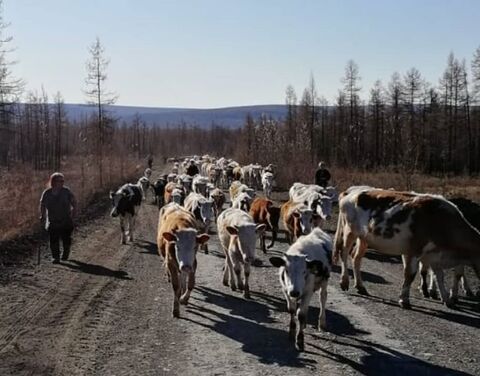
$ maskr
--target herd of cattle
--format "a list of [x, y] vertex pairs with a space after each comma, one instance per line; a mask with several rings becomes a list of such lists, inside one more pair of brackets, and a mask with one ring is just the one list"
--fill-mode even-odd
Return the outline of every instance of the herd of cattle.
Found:
[[[256, 238], [260, 239], [260, 246], [263, 252], [273, 247], [282, 221], [290, 247], [281, 257], [270, 257], [270, 263], [279, 269], [279, 278], [290, 315], [290, 335], [299, 351], [304, 349], [303, 331], [306, 325], [307, 310], [314, 292], [319, 290], [320, 300], [319, 328], [326, 329], [325, 314], [328, 281], [333, 262], [341, 261], [341, 289], [346, 290], [350, 287], [347, 266], [349, 255], [353, 263], [354, 286], [360, 294], [368, 294], [363, 284], [360, 271], [361, 261], [368, 248], [373, 248], [382, 254], [403, 256], [404, 278], [399, 303], [404, 308], [410, 307], [409, 297], [410, 287], [419, 268], [421, 272], [421, 290], [425, 297], [435, 298], [437, 294], [436, 285], [443, 303], [450, 307], [457, 301], [460, 280], [467, 295], [474, 295], [465, 277], [464, 265], [471, 266], [480, 279], [480, 232], [476, 229], [480, 224], [480, 206], [466, 199], [446, 200], [443, 196], [381, 189], [365, 186], [353, 186], [338, 195], [334, 187], [322, 187], [312, 184], [294, 183], [289, 191], [289, 200], [278, 207], [270, 198], [275, 182], [275, 165], [263, 167], [257, 164], [242, 167], [237, 162], [224, 158], [216, 159], [206, 155], [202, 157], [195, 156], [184, 160], [170, 159], [171, 173], [162, 175], [153, 182], [149, 168], [136, 184], [126, 184], [111, 194], [113, 205], [112, 216], [120, 216], [121, 242], [132, 241], [136, 214], [142, 202], [150, 195], [159, 208], [157, 244], [174, 291], [173, 316], [180, 317], [180, 304], [187, 304], [194, 285], [197, 265], [196, 255], [199, 248], [208, 254], [209, 227], [216, 221], [217, 232], [225, 257], [223, 283], [234, 291], [241, 290], [245, 298], [250, 298], [250, 280], [251, 266], [255, 264]], [[321, 229], [330, 218], [335, 204], [339, 206], [338, 224], [334, 240]], [[445, 288], [444, 273], [445, 268], [456, 268], [450, 295]], [[195, 165], [199, 173], [192, 176], [185, 173], [189, 165]], [[226, 198], [224, 192], [228, 188], [230, 196], [230, 207], [225, 209]], [[271, 243], [266, 247], [266, 231], [271, 232]], [[263, 189], [264, 197], [256, 197], [256, 191]], [[428, 273], [431, 281], [427, 287]]]

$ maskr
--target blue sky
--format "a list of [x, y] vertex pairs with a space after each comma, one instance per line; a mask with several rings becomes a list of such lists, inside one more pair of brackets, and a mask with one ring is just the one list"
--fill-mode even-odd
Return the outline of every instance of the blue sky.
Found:
[[11, 24], [7, 32], [14, 37], [12, 45], [16, 47], [12, 57], [19, 61], [13, 69], [16, 75], [25, 79], [28, 90], [40, 90], [42, 84], [48, 93], [61, 92], [68, 103], [81, 103], [85, 101], [83, 92], [88, 46], [99, 36], [106, 49], [106, 54], [110, 59], [108, 88], [119, 95], [118, 104], [169, 107], [211, 108], [242, 105], [284, 103], [286, 86], [292, 84], [300, 97], [312, 72], [316, 80], [318, 92], [331, 102], [337, 94], [346, 62], [351, 58], [360, 66], [362, 97], [366, 97], [375, 79], [387, 82], [394, 71], [403, 73], [414, 65], [427, 80], [435, 84], [444, 69], [448, 54], [453, 51], [457, 57], [470, 61], [475, 49], [480, 46], [480, 0], [363, 0], [301, 0], [297, 1], [271, 0], [188, 0], [167, 1], [159, 0], [4, 0], [4, 19]]

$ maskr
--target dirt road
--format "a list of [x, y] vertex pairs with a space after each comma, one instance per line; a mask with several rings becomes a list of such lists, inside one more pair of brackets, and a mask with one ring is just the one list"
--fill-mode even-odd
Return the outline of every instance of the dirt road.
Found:
[[[107, 213], [76, 230], [71, 260], [58, 265], [49, 264], [46, 250], [40, 267], [17, 267], [9, 281], [0, 287], [0, 375], [311, 375], [315, 374], [340, 375], [480, 375], [480, 313], [478, 301], [462, 299], [457, 310], [450, 310], [438, 302], [422, 299], [416, 288], [412, 290], [412, 310], [402, 310], [396, 303], [402, 279], [400, 260], [371, 253], [364, 263], [364, 278], [371, 297], [361, 297], [352, 292], [344, 293], [338, 287], [338, 268], [330, 280], [327, 317], [328, 332], [319, 332], [315, 327], [319, 312], [317, 298], [313, 299], [305, 341], [306, 352], [298, 353], [287, 337], [288, 317], [276, 274], [277, 270], [269, 265], [267, 257], [287, 250], [283, 235], [269, 255], [257, 253], [263, 264], [253, 268], [251, 279], [252, 299], [247, 301], [221, 284], [223, 258], [216, 234], [210, 241], [210, 254], [198, 254], [197, 286], [186, 309], [182, 306], [180, 319], [171, 318], [172, 293], [156, 250], [157, 209], [152, 205], [144, 205], [139, 213], [136, 238], [132, 244], [120, 245], [118, 220], [111, 219]], [[328, 227], [332, 231], [336, 225], [333, 220]]]

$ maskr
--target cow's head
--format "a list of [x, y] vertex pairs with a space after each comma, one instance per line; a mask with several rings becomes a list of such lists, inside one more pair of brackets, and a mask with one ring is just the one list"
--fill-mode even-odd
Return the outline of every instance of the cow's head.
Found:
[[200, 216], [202, 221], [204, 225], [208, 227], [211, 223], [213, 218], [214, 218], [213, 204], [213, 200], [209, 199], [210, 200], [202, 200], [199, 204]]
[[304, 235], [309, 234], [312, 230], [313, 211], [307, 207], [300, 207], [302, 208], [297, 208], [292, 214], [294, 218], [296, 224], [299, 228], [301, 230], [301, 234]]
[[184, 197], [184, 193], [183, 189], [178, 188], [174, 188], [171, 195], [172, 199], [172, 203], [173, 202], [179, 205], [183, 205]]
[[117, 191], [110, 191], [110, 198], [112, 203], [112, 207], [111, 216], [116, 217], [119, 215], [124, 213], [127, 204], [131, 196], [133, 196], [133, 192], [126, 188], [122, 188]]
[[239, 202], [239, 209], [240, 209], [248, 213], [249, 212], [252, 201], [252, 197], [247, 193], [246, 192], [242, 192], [237, 196], [235, 200], [238, 202]]
[[318, 216], [324, 220], [328, 220], [331, 218], [332, 208], [332, 201], [331, 197], [321, 194], [317, 192], [312, 192], [308, 197], [304, 204], [308, 206], [314, 213], [314, 215]]
[[170, 249], [174, 249], [175, 256], [180, 272], [189, 272], [193, 270], [195, 261], [196, 252], [199, 245], [209, 241], [209, 235], [203, 234], [197, 235], [197, 231], [192, 228], [188, 228], [175, 231], [176, 232], [164, 232], [162, 235], [164, 240], [170, 243]]
[[307, 278], [309, 274], [317, 276], [323, 275], [326, 270], [322, 262], [318, 260], [308, 260], [306, 255], [299, 254], [295, 255], [286, 253], [283, 257], [271, 257], [269, 260], [272, 265], [280, 269], [280, 273], [282, 284], [288, 295], [292, 298], [299, 298], [303, 295]]
[[229, 247], [232, 251], [238, 250], [242, 257], [243, 263], [251, 263], [254, 261], [255, 257], [256, 235], [264, 232], [266, 226], [263, 224], [258, 225], [252, 224], [244, 224], [246, 225], [234, 226], [227, 226], [226, 229], [231, 236]]

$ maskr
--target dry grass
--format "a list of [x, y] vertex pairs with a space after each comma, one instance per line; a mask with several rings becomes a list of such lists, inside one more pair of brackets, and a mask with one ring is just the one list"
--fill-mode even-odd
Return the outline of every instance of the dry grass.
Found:
[[[28, 166], [18, 165], [8, 171], [0, 171], [1, 180], [0, 193], [0, 242], [11, 239], [17, 236], [37, 232], [40, 228], [38, 217], [38, 209], [40, 196], [43, 190], [47, 188], [48, 178], [53, 171], [35, 171]], [[109, 157], [104, 159], [104, 189], [100, 187], [96, 164], [93, 157], [76, 157], [69, 158], [62, 163], [61, 171], [65, 174], [66, 186], [70, 188], [77, 198], [79, 210], [83, 209], [90, 201], [96, 193], [105, 192], [126, 182], [135, 180], [143, 174], [144, 165], [133, 159], [121, 159], [117, 157]]]
[[[378, 171], [374, 172], [368, 171], [362, 171], [337, 167], [329, 167], [332, 177], [331, 183], [336, 186], [341, 191], [353, 185], [368, 185], [381, 188], [393, 188], [397, 190], [412, 190], [422, 193], [428, 193], [441, 194], [447, 197], [465, 197], [480, 202], [480, 178], [476, 177], [462, 176], [446, 176], [442, 177], [427, 175], [415, 174], [410, 176], [389, 170]], [[313, 183], [316, 169], [316, 164], [296, 163], [292, 161], [289, 166], [279, 168], [278, 175], [278, 179], [281, 189], [288, 189], [294, 182], [298, 181], [306, 183]]]

